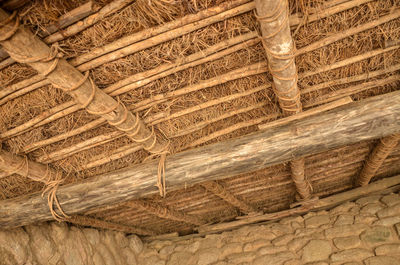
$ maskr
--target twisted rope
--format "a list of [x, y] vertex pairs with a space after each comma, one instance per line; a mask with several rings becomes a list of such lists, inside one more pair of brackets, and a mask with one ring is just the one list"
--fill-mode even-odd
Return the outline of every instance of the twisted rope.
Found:
[[16, 11], [14, 11], [11, 16], [10, 16], [6, 19], [4, 21], [0, 22], [0, 27], [6, 27], [15, 17], [15, 23], [13, 27], [7, 32], [0, 37], [0, 41], [4, 41], [9, 39], [10, 38], [17, 32], [20, 22]]

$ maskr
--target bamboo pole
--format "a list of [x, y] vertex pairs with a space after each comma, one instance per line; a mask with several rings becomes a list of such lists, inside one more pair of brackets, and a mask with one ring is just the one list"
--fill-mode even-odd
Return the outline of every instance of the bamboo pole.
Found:
[[381, 17], [377, 19], [370, 22], [354, 27], [348, 29], [322, 39], [319, 41], [315, 42], [310, 45], [304, 47], [297, 50], [297, 54], [304, 54], [328, 45], [343, 39], [361, 32], [365, 31], [383, 24], [400, 17], [400, 8], [396, 8], [389, 14]]
[[[142, 149], [141, 147], [135, 144], [131, 144], [117, 149], [110, 155], [106, 157], [103, 155], [99, 155], [94, 157], [86, 164], [80, 166], [77, 170], [89, 169], [94, 167], [99, 166], [104, 164], [129, 155]], [[226, 113], [221, 116], [201, 122], [177, 132], [176, 134], [171, 135], [167, 135], [169, 139], [178, 137], [186, 135], [198, 130], [202, 129], [208, 125], [218, 121], [224, 119], [243, 113], [265, 106], [265, 103], [262, 103], [231, 111]]]
[[[0, 21], [10, 21], [0, 29], [3, 37], [0, 42], [7, 51], [14, 59], [27, 63], [40, 73], [47, 77], [50, 82], [70, 94], [74, 99], [78, 103], [90, 113], [101, 116], [118, 129], [126, 133], [133, 141], [137, 142], [147, 150], [153, 153], [160, 153], [166, 151], [167, 145], [165, 141], [157, 138], [153, 131], [150, 131], [139, 118], [134, 116], [122, 103], [116, 101], [97, 87], [92, 80], [88, 79], [88, 73], [84, 76], [75, 68], [64, 60], [59, 58], [56, 53], [22, 26], [15, 27], [12, 19], [2, 10], [0, 10]], [[23, 45], [27, 43], [31, 45]]]
[[46, 154], [37, 158], [37, 161], [41, 163], [47, 163], [45, 164], [51, 163], [55, 161], [60, 160], [76, 153], [104, 144], [124, 136], [123, 132], [115, 131], [110, 133], [102, 135], [99, 135], [76, 144], [56, 151], [49, 154]]
[[[121, 132], [114, 132], [96, 136], [78, 143], [74, 144], [62, 149], [57, 150], [49, 154], [45, 154], [36, 159], [40, 162], [50, 163], [59, 160], [76, 153], [82, 151], [95, 147], [119, 138], [124, 134]], [[260, 86], [250, 90], [234, 94], [221, 98], [203, 103], [175, 113], [171, 115], [160, 115], [163, 117], [155, 117], [160, 116], [159, 113], [157, 115], [151, 116], [145, 119], [145, 123], [153, 126], [171, 119], [176, 118], [219, 104], [243, 97], [264, 90], [270, 86]], [[203, 127], [212, 122], [209, 119], [202, 124], [196, 125], [188, 130], [186, 127], [180, 134], [184, 133], [184, 136], [197, 128]], [[217, 120], [239, 114], [242, 110], [237, 111], [233, 110], [216, 119]], [[265, 105], [265, 103], [259, 103], [249, 109], [254, 109]], [[94, 121], [96, 126], [97, 121], [104, 120], [100, 118]], [[130, 151], [124, 151], [126, 155], [130, 154]], [[42, 147], [36, 144], [35, 149]], [[175, 134], [167, 138], [177, 137]], [[133, 143], [132, 147], [136, 147], [137, 145]], [[107, 161], [107, 159], [101, 159], [101, 161]], [[44, 140], [45, 143], [49, 142], [48, 140]], [[77, 128], [77, 130], [81, 130], [81, 128]], [[117, 154], [121, 152], [117, 150]], [[87, 127], [86, 125], [81, 127]], [[134, 148], [133, 150], [138, 148]]]
[[[120, 41], [123, 43], [135, 42], [141, 38], [136, 39], [135, 37], [132, 36], [133, 39], [135, 39], [136, 40], [130, 40], [129, 41], [130, 36], [126, 37], [128, 40]], [[118, 39], [115, 44], [115, 49], [119, 49], [125, 46], [122, 46], [124, 45], [118, 44]], [[167, 23], [164, 29], [159, 30], [159, 32], [164, 32], [165, 28], [169, 28], [174, 26]], [[94, 52], [93, 58], [104, 54], [101, 52]], [[22, 95], [30, 91], [26, 90], [26, 92], [21, 91], [18, 95]], [[144, 39], [147, 36], [145, 32], [141, 32], [140, 34], [142, 34]], [[324, 12], [325, 11], [318, 11], [320, 10], [316, 11], [319, 12], [319, 15], [323, 16]], [[106, 49], [105, 48], [103, 52], [109, 52], [112, 50]], [[318, 44], [320, 45], [315, 45], [314, 49], [318, 48], [318, 46], [324, 45], [322, 44]], [[337, 10], [337, 12], [341, 12], [347, 9], [339, 9], [341, 10]], [[33, 81], [30, 84], [29, 82], [30, 85], [34, 83], [34, 80], [32, 79], [28, 79]], [[249, 4], [253, 4], [252, 8], [254, 8], [254, 2]], [[358, 2], [360, 0], [354, 0], [354, 2]], [[182, 18], [182, 20], [187, 20], [186, 18]], [[23, 89], [25, 87], [23, 86], [19, 89]], [[99, 47], [99, 51], [102, 51], [101, 47], [100, 49]], [[14, 98], [12, 95], [10, 98]], [[328, 7], [331, 5], [327, 5]], [[83, 55], [81, 56], [85, 56], [87, 55]], [[77, 59], [75, 60], [79, 60], [81, 59]], [[1, 96], [0, 98], [1, 100]]]
[[366, 59], [388, 52], [398, 49], [400, 46], [396, 45], [397, 46], [393, 46], [386, 48], [381, 48], [366, 52], [366, 53], [351, 57], [334, 63], [329, 65], [318, 67], [316, 70], [302, 73], [300, 77], [304, 78], [324, 72], [330, 71], [336, 69], [355, 63], [359, 62]]
[[[66, 38], [74, 35], [82, 31], [98, 22], [122, 9], [134, 1], [132, 0], [114, 0], [114, 1], [106, 5], [94, 14], [92, 14], [94, 10], [86, 4], [65, 14], [65, 16], [61, 16], [59, 21], [56, 27], [56, 31], [53, 31], [54, 27], [50, 29], [51, 35], [46, 37], [44, 40], [45, 43], [50, 44], [57, 42]], [[16, 62], [11, 57], [0, 63], [0, 70]], [[66, 26], [70, 26], [67, 28], [62, 30], [62, 32], [56, 32], [60, 28], [65, 28]], [[76, 20], [80, 20], [81, 18], [86, 18], [83, 20], [76, 23]], [[75, 17], [71, 21], [71, 13]]]
[[[78, 66], [88, 62], [94, 59], [109, 53], [112, 53], [120, 49], [125, 48], [130, 45], [137, 43], [145, 44], [147, 48], [148, 42], [152, 42], [154, 46], [158, 44], [161, 38], [164, 38], [162, 34], [168, 32], [167, 35], [175, 36], [179, 36], [175, 29], [183, 30], [182, 35], [191, 31], [186, 32], [185, 29], [192, 27], [196, 25], [203, 27], [213, 23], [221, 21], [232, 16], [250, 11], [252, 8], [252, 3], [248, 3], [250, 0], [238, 0], [234, 1], [225, 2], [217, 6], [206, 9], [194, 14], [190, 14], [167, 23], [123, 37], [111, 43], [98, 48], [96, 48], [86, 54], [82, 55], [71, 60], [71, 64]], [[211, 18], [209, 17], [215, 17], [207, 22], [206, 19]], [[199, 23], [194, 22], [203, 21]], [[160, 36], [156, 38], [152, 37]]]
[[316, 91], [321, 90], [325, 88], [329, 88], [333, 86], [338, 85], [346, 84], [359, 81], [370, 79], [386, 74], [394, 72], [400, 70], [400, 64], [396, 64], [396, 65], [389, 66], [386, 68], [370, 72], [367, 72], [359, 75], [353, 76], [332, 80], [315, 85], [306, 88], [301, 90], [301, 95]]
[[107, 17], [117, 12], [127, 6], [133, 2], [133, 0], [113, 0], [112, 2], [102, 8], [94, 14], [89, 16], [83, 20], [68, 27], [61, 32], [57, 32], [45, 38], [43, 42], [50, 44], [64, 39], [70, 36], [72, 36], [82, 31], [98, 22]]
[[324, 3], [323, 9], [321, 10], [316, 9], [314, 10], [311, 9], [310, 15], [303, 17], [298, 14], [292, 15], [290, 18], [290, 26], [293, 27], [303, 24], [306, 22], [310, 23], [330, 16], [344, 11], [352, 8], [360, 6], [366, 3], [372, 2], [374, 0], [355, 0], [351, 1], [343, 0], [341, 4], [339, 0], [335, 0], [331, 3]]
[[400, 134], [394, 134], [380, 139], [378, 143], [374, 148], [370, 155], [365, 162], [364, 166], [361, 171], [357, 177], [355, 182], [356, 186], [363, 186], [367, 185], [374, 176], [388, 156], [397, 145], [400, 138]]
[[[370, 78], [373, 78], [383, 74], [391, 73], [400, 69], [400, 64], [397, 64], [384, 69], [366, 73], [356, 76], [333, 80], [326, 82], [301, 90], [301, 94], [304, 94], [336, 85], [344, 84], [359, 81]], [[68, 132], [25, 146], [22, 150], [23, 153], [27, 153], [58, 141], [63, 140], [94, 128], [104, 123], [104, 119], [100, 118], [83, 126]], [[207, 121], [197, 124], [189, 128], [187, 128], [180, 133], [168, 136], [171, 138], [178, 137], [203, 128], [213, 122], [233, 116], [228, 114], [228, 116], [225, 114], [220, 117], [216, 117], [209, 122]], [[339, 65], [344, 66], [369, 57], [369, 53], [375, 55], [380, 54], [381, 49], [366, 53], [365, 53], [360, 56], [351, 57], [351, 58], [343, 60], [347, 63], [345, 64], [340, 61], [326, 67], [330, 69], [335, 68]], [[221, 103], [248, 95], [259, 91], [265, 88], [259, 87], [260, 88], [251, 89], [247, 91], [229, 96], [219, 99]], [[161, 122], [169, 117], [167, 116], [159, 121]], [[57, 110], [51, 114], [61, 113], [60, 112]], [[307, 72], [303, 75], [312, 75]], [[153, 122], [153, 126], [159, 122]], [[303, 74], [300, 74], [299, 77], [302, 78]], [[195, 105], [193, 109], [197, 108]], [[216, 103], [219, 100], [215, 100]]]
[[380, 79], [362, 83], [357, 85], [352, 86], [336, 91], [331, 92], [326, 95], [322, 96], [319, 97], [314, 100], [304, 103], [304, 107], [307, 108], [313, 107], [317, 105], [326, 103], [337, 99], [355, 94], [373, 88], [389, 84], [395, 82], [399, 80], [400, 76], [399, 74], [395, 74], [386, 78], [382, 78]]
[[[72, 66], [77, 66], [78, 71], [86, 71], [98, 66], [99, 61], [102, 61], [102, 64], [108, 62], [115, 60], [114, 56], [120, 56], [124, 57], [133, 53], [158, 44], [168, 40], [173, 36], [178, 37], [185, 34], [178, 26], [183, 24], [187, 33], [194, 31], [196, 27], [201, 28], [239, 14], [250, 11], [252, 3], [239, 6], [237, 6], [238, 4], [248, 2], [248, 0], [239, 0], [234, 2], [228, 2], [214, 8], [211, 8], [197, 14], [186, 16], [178, 20], [162, 25], [151, 30], [145, 30], [136, 34], [130, 35], [98, 49], [94, 49], [93, 53], [90, 52], [77, 57], [71, 61]], [[28, 92], [28, 89], [23, 86], [18, 86], [22, 91], [15, 95], [9, 95], [9, 99], [22, 95]], [[35, 83], [35, 78], [31, 78], [24, 82], [30, 85]], [[45, 39], [45, 42], [49, 44], [54, 42], [46, 42], [52, 35]], [[90, 19], [93, 16], [91, 16], [86, 19]], [[97, 17], [97, 14], [92, 15]], [[127, 46], [128, 43], [133, 43]]]
[[246, 214], [250, 213], [254, 213], [258, 210], [247, 203], [242, 200], [241, 200], [225, 189], [222, 185], [215, 181], [210, 181], [212, 182], [205, 182], [200, 185], [208, 191], [219, 197], [228, 203], [234, 206], [239, 209], [240, 209], [241, 212]]
[[[400, 17], [400, 12], [395, 12], [395, 13], [382, 17], [377, 20], [373, 21], [375, 23], [367, 23], [351, 29], [340, 32], [316, 42], [297, 51], [296, 55], [300, 55], [330, 44], [335, 41], [340, 40], [347, 37], [380, 25], [389, 21], [396, 18]], [[28, 123], [30, 124], [24, 124], [1, 134], [0, 133], [0, 138], [6, 138], [14, 136], [21, 133], [29, 128], [34, 125], [38, 123], [44, 119], [40, 119], [38, 122], [35, 118]], [[20, 86], [17, 84], [13, 85], [14, 87], [13, 91], [18, 89], [18, 87], [23, 87], [29, 80], [24, 80], [22, 85]], [[368, 58], [368, 53], [365, 53], [365, 58]], [[68, 113], [71, 113], [77, 110], [72, 110]], [[46, 123], [51, 121], [52, 120], [46, 120]], [[45, 124], [45, 123], [41, 123], [41, 125]], [[1, 96], [1, 90], [0, 93]]]
[[[112, 85], [104, 90], [114, 96], [118, 95], [140, 87], [158, 79], [185, 69], [220, 58], [226, 55], [254, 44], [255, 33], [253, 32], [228, 40], [196, 53], [174, 63], [169, 63], [148, 71], [134, 75]], [[32, 128], [38, 127], [75, 112], [81, 108], [77, 104], [76, 106], [72, 100], [55, 107], [43, 113], [27, 122], [8, 131], [0, 134], [0, 138], [8, 138], [22, 133]], [[10, 99], [7, 95], [7, 100], [11, 100]], [[4, 103], [1, 99], [0, 102]]]

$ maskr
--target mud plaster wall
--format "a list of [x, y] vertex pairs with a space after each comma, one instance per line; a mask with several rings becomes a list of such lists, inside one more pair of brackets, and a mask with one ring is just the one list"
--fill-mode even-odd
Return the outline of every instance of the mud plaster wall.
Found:
[[5, 264], [74, 264], [115, 265], [119, 264], [164, 265], [203, 265], [207, 264], [220, 265], [234, 264], [291, 265], [297, 264], [320, 265], [326, 264], [367, 265], [393, 265], [400, 264], [400, 197], [397, 193], [383, 196], [371, 196], [362, 198], [354, 202], [349, 202], [328, 211], [322, 211], [300, 216], [287, 218], [271, 224], [246, 226], [236, 230], [202, 237], [193, 237], [184, 239], [158, 240], [144, 244], [137, 236], [126, 236], [122, 233], [69, 226], [62, 223], [52, 223], [15, 229], [7, 231], [0, 231], [0, 265]]
[[126, 237], [123, 233], [108, 231], [100, 231], [95, 229], [81, 228], [70, 226], [64, 223], [51, 222], [53, 223], [34, 226], [29, 226], [8, 231], [0, 230], [0, 265], [10, 265], [23, 264], [29, 265], [33, 264], [76, 265], [85, 264], [104, 265], [120, 265], [125, 264], [134, 265], [139, 264], [136, 259], [136, 255], [142, 250], [143, 245], [140, 239], [136, 236]]

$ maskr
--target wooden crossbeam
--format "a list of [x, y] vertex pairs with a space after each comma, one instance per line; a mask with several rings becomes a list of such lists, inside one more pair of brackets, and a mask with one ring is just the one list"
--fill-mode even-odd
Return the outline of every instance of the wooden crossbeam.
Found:
[[[312, 116], [292, 121], [288, 123], [237, 138], [193, 149], [170, 156], [166, 162], [167, 190], [173, 190], [207, 181], [225, 178], [265, 168], [269, 166], [287, 162], [294, 159], [326, 151], [335, 148], [371, 139], [375, 139], [400, 132], [400, 90], [390, 93], [347, 104], [338, 108]], [[71, 184], [59, 187], [57, 196], [63, 210], [70, 215], [81, 214], [95, 208], [157, 194], [158, 190], [155, 186], [157, 182], [157, 169], [158, 161], [154, 161], [91, 178], [83, 182]], [[38, 193], [13, 199], [0, 201], [0, 227], [6, 228], [24, 225], [40, 221], [52, 220], [46, 201]]]
[[383, 138], [381, 138], [367, 159], [355, 182], [356, 186], [363, 186], [367, 185], [374, 176], [381, 166], [387, 157], [397, 145], [400, 138], [400, 134], [394, 134]]
[[238, 198], [224, 188], [222, 185], [215, 181], [209, 181], [211, 182], [206, 182], [201, 184], [201, 186], [205, 188], [208, 191], [219, 197], [228, 203], [239, 209], [242, 212], [247, 214], [250, 213], [255, 212], [258, 210], [244, 201]]

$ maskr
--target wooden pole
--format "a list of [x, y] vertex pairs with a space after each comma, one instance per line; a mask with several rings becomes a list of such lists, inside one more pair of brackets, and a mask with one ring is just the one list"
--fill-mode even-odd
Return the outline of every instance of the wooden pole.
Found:
[[[269, 65], [269, 69], [274, 81], [273, 87], [281, 108], [285, 114], [289, 115], [298, 113], [302, 111], [302, 105], [300, 99], [300, 91], [297, 86], [298, 76], [294, 60], [295, 55], [294, 48], [294, 43], [291, 35], [289, 21], [289, 5], [288, 0], [265, 0], [255, 0], [257, 13], [256, 17], [260, 23], [262, 35], [263, 45], [266, 52]], [[302, 199], [309, 199], [311, 196], [311, 191], [310, 184], [305, 180], [304, 163], [304, 158], [292, 160], [290, 163], [293, 181], [296, 187], [297, 192]]]
[[288, 0], [256, 0], [257, 19], [260, 23], [264, 48], [266, 52], [269, 65], [269, 69], [273, 77], [274, 83], [274, 91], [278, 98], [280, 106], [285, 113], [291, 114], [300, 112], [302, 108], [300, 100], [300, 92], [297, 86], [297, 70], [294, 61], [295, 52], [294, 51], [294, 43], [291, 34], [289, 24], [289, 8]]
[[40, 182], [45, 183], [50, 180], [54, 180], [58, 178], [62, 180], [62, 173], [58, 172], [51, 168], [47, 166], [33, 161], [21, 156], [15, 155], [4, 150], [0, 150], [0, 170], [7, 174], [7, 175], [16, 174], [29, 178], [35, 181], [39, 181]]
[[8, 22], [6, 25], [0, 28], [0, 43], [15, 60], [20, 62], [27, 63], [44, 76], [54, 85], [71, 95], [76, 103], [90, 113], [102, 117], [119, 130], [124, 132], [134, 141], [150, 152], [157, 154], [165, 152], [168, 146], [165, 140], [159, 139], [155, 135], [154, 130], [149, 130], [143, 122], [132, 114], [123, 103], [115, 101], [113, 98], [98, 88], [88, 76], [88, 71], [84, 76], [64, 59], [58, 57], [57, 51], [48, 47], [47, 45], [22, 26], [16, 27], [18, 20], [14, 21], [6, 12], [0, 9], [0, 21]]
[[[269, 166], [286, 162], [298, 158], [326, 151], [335, 148], [400, 132], [400, 90], [390, 93], [347, 104], [338, 108], [316, 115], [293, 121], [289, 123], [241, 137], [193, 149], [170, 156], [166, 164], [167, 188], [171, 190], [208, 181], [230, 177], [240, 174], [265, 168]], [[83, 182], [66, 185], [59, 187], [57, 196], [63, 210], [70, 215], [81, 214], [91, 209], [156, 194], [158, 190], [155, 186], [157, 182], [157, 160], [132, 167], [91, 178]], [[39, 194], [32, 194], [24, 197], [0, 201], [0, 226], [6, 228], [52, 219], [47, 204]]]
[[361, 171], [356, 180], [356, 186], [363, 186], [367, 185], [374, 176], [383, 163], [386, 158], [397, 145], [400, 138], [400, 134], [394, 134], [380, 139], [378, 143], [373, 150], [370, 155], [365, 162], [364, 166]]

